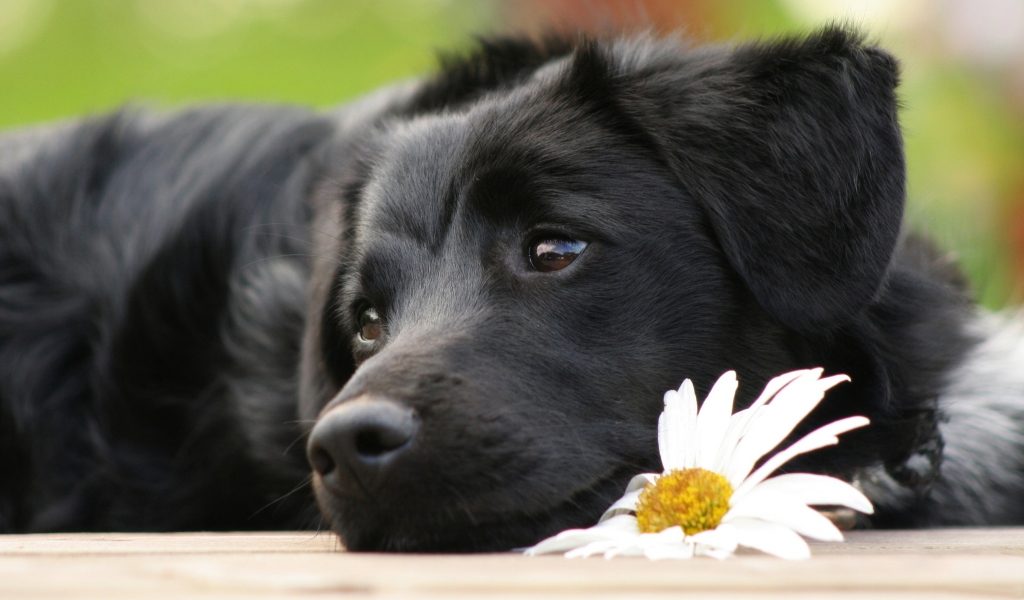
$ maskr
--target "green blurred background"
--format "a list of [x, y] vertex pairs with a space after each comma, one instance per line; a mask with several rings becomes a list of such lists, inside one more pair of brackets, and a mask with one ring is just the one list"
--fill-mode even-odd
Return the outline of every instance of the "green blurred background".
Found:
[[0, 0], [0, 127], [7, 128], [104, 111], [128, 102], [159, 107], [209, 100], [256, 100], [330, 106], [387, 82], [425, 72], [434, 64], [434, 50], [466, 48], [472, 34], [569, 28], [680, 31], [697, 43], [804, 31], [836, 19], [857, 25], [903, 60], [902, 115], [909, 164], [910, 226], [927, 231], [962, 261], [984, 305], [995, 309], [1020, 302], [1024, 296], [1024, 0], [606, 0], [590, 2], [571, 0], [113, 0]]

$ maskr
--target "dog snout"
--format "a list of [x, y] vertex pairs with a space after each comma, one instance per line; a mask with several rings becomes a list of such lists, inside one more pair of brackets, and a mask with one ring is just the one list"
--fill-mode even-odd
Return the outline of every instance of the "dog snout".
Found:
[[308, 458], [313, 468], [332, 491], [345, 495], [373, 492], [387, 477], [388, 471], [392, 470], [413, 445], [419, 428], [419, 420], [415, 410], [388, 399], [364, 396], [344, 403], [332, 408], [322, 415], [312, 430], [307, 450]]

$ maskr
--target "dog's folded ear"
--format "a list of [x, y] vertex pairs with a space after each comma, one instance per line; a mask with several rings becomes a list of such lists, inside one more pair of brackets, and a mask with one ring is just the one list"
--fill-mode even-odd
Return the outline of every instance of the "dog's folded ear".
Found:
[[745, 45], [726, 52], [691, 53], [671, 66], [661, 62], [632, 81], [635, 91], [621, 105], [652, 139], [688, 194], [701, 205], [728, 259], [764, 310], [782, 322], [804, 331], [840, 325], [866, 306], [882, 284], [899, 234], [905, 194], [905, 168], [897, 112], [898, 63], [888, 53], [864, 44], [858, 35], [833, 26], [808, 37]]

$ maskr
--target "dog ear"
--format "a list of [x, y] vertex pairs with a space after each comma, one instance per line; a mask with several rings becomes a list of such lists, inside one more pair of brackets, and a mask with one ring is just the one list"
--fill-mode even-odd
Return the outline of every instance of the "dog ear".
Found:
[[837, 325], [855, 315], [871, 300], [884, 280], [900, 230], [905, 194], [905, 168], [897, 112], [898, 65], [894, 58], [841, 28], [832, 27], [805, 38], [746, 45], [727, 52], [692, 53], [669, 69], [666, 63], [643, 74], [643, 91], [632, 96], [649, 103], [633, 122], [655, 124], [647, 130], [684, 187], [703, 207], [726, 256], [761, 306], [771, 315], [794, 328], [807, 331]]

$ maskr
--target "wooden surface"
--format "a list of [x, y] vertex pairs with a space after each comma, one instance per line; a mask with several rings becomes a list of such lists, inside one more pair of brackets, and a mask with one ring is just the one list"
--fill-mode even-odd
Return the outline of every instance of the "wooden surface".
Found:
[[720, 562], [708, 558], [655, 562], [637, 558], [567, 560], [559, 556], [530, 558], [512, 554], [466, 555], [392, 555], [345, 553], [331, 534], [292, 533], [182, 534], [65, 534], [0, 536], [0, 598], [273, 598], [281, 597], [438, 598], [732, 598], [753, 596], [775, 598], [1024, 598], [1024, 529], [955, 529], [924, 531], [849, 531], [846, 544], [813, 544], [814, 557], [807, 561], [789, 562], [751, 553]]

